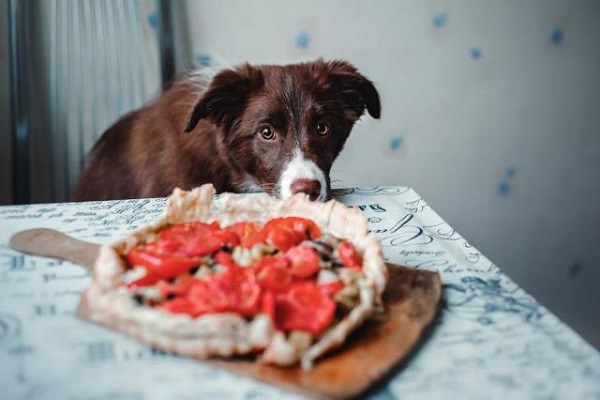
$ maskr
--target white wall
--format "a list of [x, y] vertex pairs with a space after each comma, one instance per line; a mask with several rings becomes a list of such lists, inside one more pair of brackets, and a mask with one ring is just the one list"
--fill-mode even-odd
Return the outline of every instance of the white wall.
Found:
[[338, 186], [411, 185], [458, 231], [540, 301], [600, 348], [600, 289], [600, 232], [600, 79], [600, 1], [541, 0], [469, 1], [464, 2], [377, 0], [279, 1], [191, 0], [187, 4], [193, 51], [200, 63], [285, 63], [322, 57], [348, 59], [375, 82], [382, 96], [383, 114], [381, 121], [367, 119], [355, 130], [331, 174]]

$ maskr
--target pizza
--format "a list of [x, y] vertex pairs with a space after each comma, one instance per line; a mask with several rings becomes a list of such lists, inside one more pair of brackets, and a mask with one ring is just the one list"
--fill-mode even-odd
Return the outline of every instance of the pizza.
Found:
[[250, 356], [261, 362], [282, 366], [300, 365], [309, 369], [315, 360], [344, 343], [350, 333], [382, 309], [381, 297], [387, 281], [387, 272], [377, 240], [368, 234], [366, 220], [358, 211], [334, 200], [324, 203], [311, 202], [302, 193], [284, 201], [265, 196], [248, 196], [226, 193], [215, 198], [215, 190], [210, 184], [189, 191], [175, 190], [168, 199], [164, 214], [157, 222], [138, 231], [112, 245], [102, 246], [93, 268], [92, 283], [83, 294], [78, 309], [80, 317], [123, 333], [160, 350], [196, 358]]

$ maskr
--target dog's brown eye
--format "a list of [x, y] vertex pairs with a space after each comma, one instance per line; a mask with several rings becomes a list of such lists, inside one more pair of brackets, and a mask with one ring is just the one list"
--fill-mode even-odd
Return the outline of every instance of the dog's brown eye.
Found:
[[316, 126], [317, 133], [320, 135], [326, 135], [328, 134], [330, 129], [328, 125], [324, 123], [318, 123]]
[[273, 140], [275, 136], [275, 134], [271, 127], [267, 126], [266, 126], [259, 128], [259, 132], [264, 139], [269, 140]]

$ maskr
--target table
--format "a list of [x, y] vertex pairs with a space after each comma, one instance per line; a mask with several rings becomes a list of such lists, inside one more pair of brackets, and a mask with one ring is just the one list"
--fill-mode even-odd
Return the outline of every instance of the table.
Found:
[[[442, 398], [480, 399], [600, 399], [600, 354], [515, 283], [432, 210], [425, 200], [409, 187], [342, 188], [333, 192], [336, 198], [349, 206], [356, 206], [368, 218], [370, 230], [380, 239], [386, 261], [440, 272], [443, 284], [444, 304], [432, 328], [409, 359], [386, 381], [368, 393], [369, 398], [435, 399]], [[295, 398], [293, 394], [210, 367], [200, 362], [161, 353], [101, 327], [76, 319], [74, 313], [81, 292], [91, 280], [84, 269], [67, 262], [22, 254], [7, 247], [10, 236], [17, 231], [39, 227], [54, 228], [81, 239], [97, 243], [111, 242], [158, 218], [163, 210], [165, 199], [139, 199], [117, 201], [13, 206], [0, 207], [0, 389], [4, 399], [241, 399], [264, 399]]]

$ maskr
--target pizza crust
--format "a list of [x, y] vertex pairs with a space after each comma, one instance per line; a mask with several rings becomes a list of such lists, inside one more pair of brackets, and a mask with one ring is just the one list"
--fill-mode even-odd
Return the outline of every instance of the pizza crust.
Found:
[[[156, 223], [140, 230], [110, 246], [102, 246], [93, 269], [92, 285], [83, 293], [78, 310], [78, 316], [126, 334], [161, 350], [199, 359], [249, 354], [264, 349], [260, 361], [280, 365], [293, 365], [300, 362], [303, 368], [310, 368], [315, 360], [330, 350], [343, 344], [349, 333], [359, 326], [378, 309], [387, 280], [387, 271], [377, 240], [368, 234], [366, 219], [358, 211], [333, 200], [326, 203], [311, 202], [305, 194], [298, 194], [286, 200], [279, 200], [269, 197], [245, 196], [227, 193], [214, 198], [215, 191], [212, 185], [204, 185], [191, 191], [175, 190], [168, 200], [164, 214]], [[250, 321], [232, 313], [207, 314], [196, 318], [138, 305], [122, 286], [122, 276], [126, 269], [124, 260], [119, 256], [167, 225], [193, 220], [209, 222], [218, 221], [224, 227], [240, 221], [252, 220], [262, 225], [273, 217], [297, 216], [311, 219], [321, 227], [337, 237], [350, 240], [363, 254], [363, 276], [358, 281], [360, 302], [342, 321], [328, 330], [309, 347], [276, 331], [269, 317], [260, 314]]]

